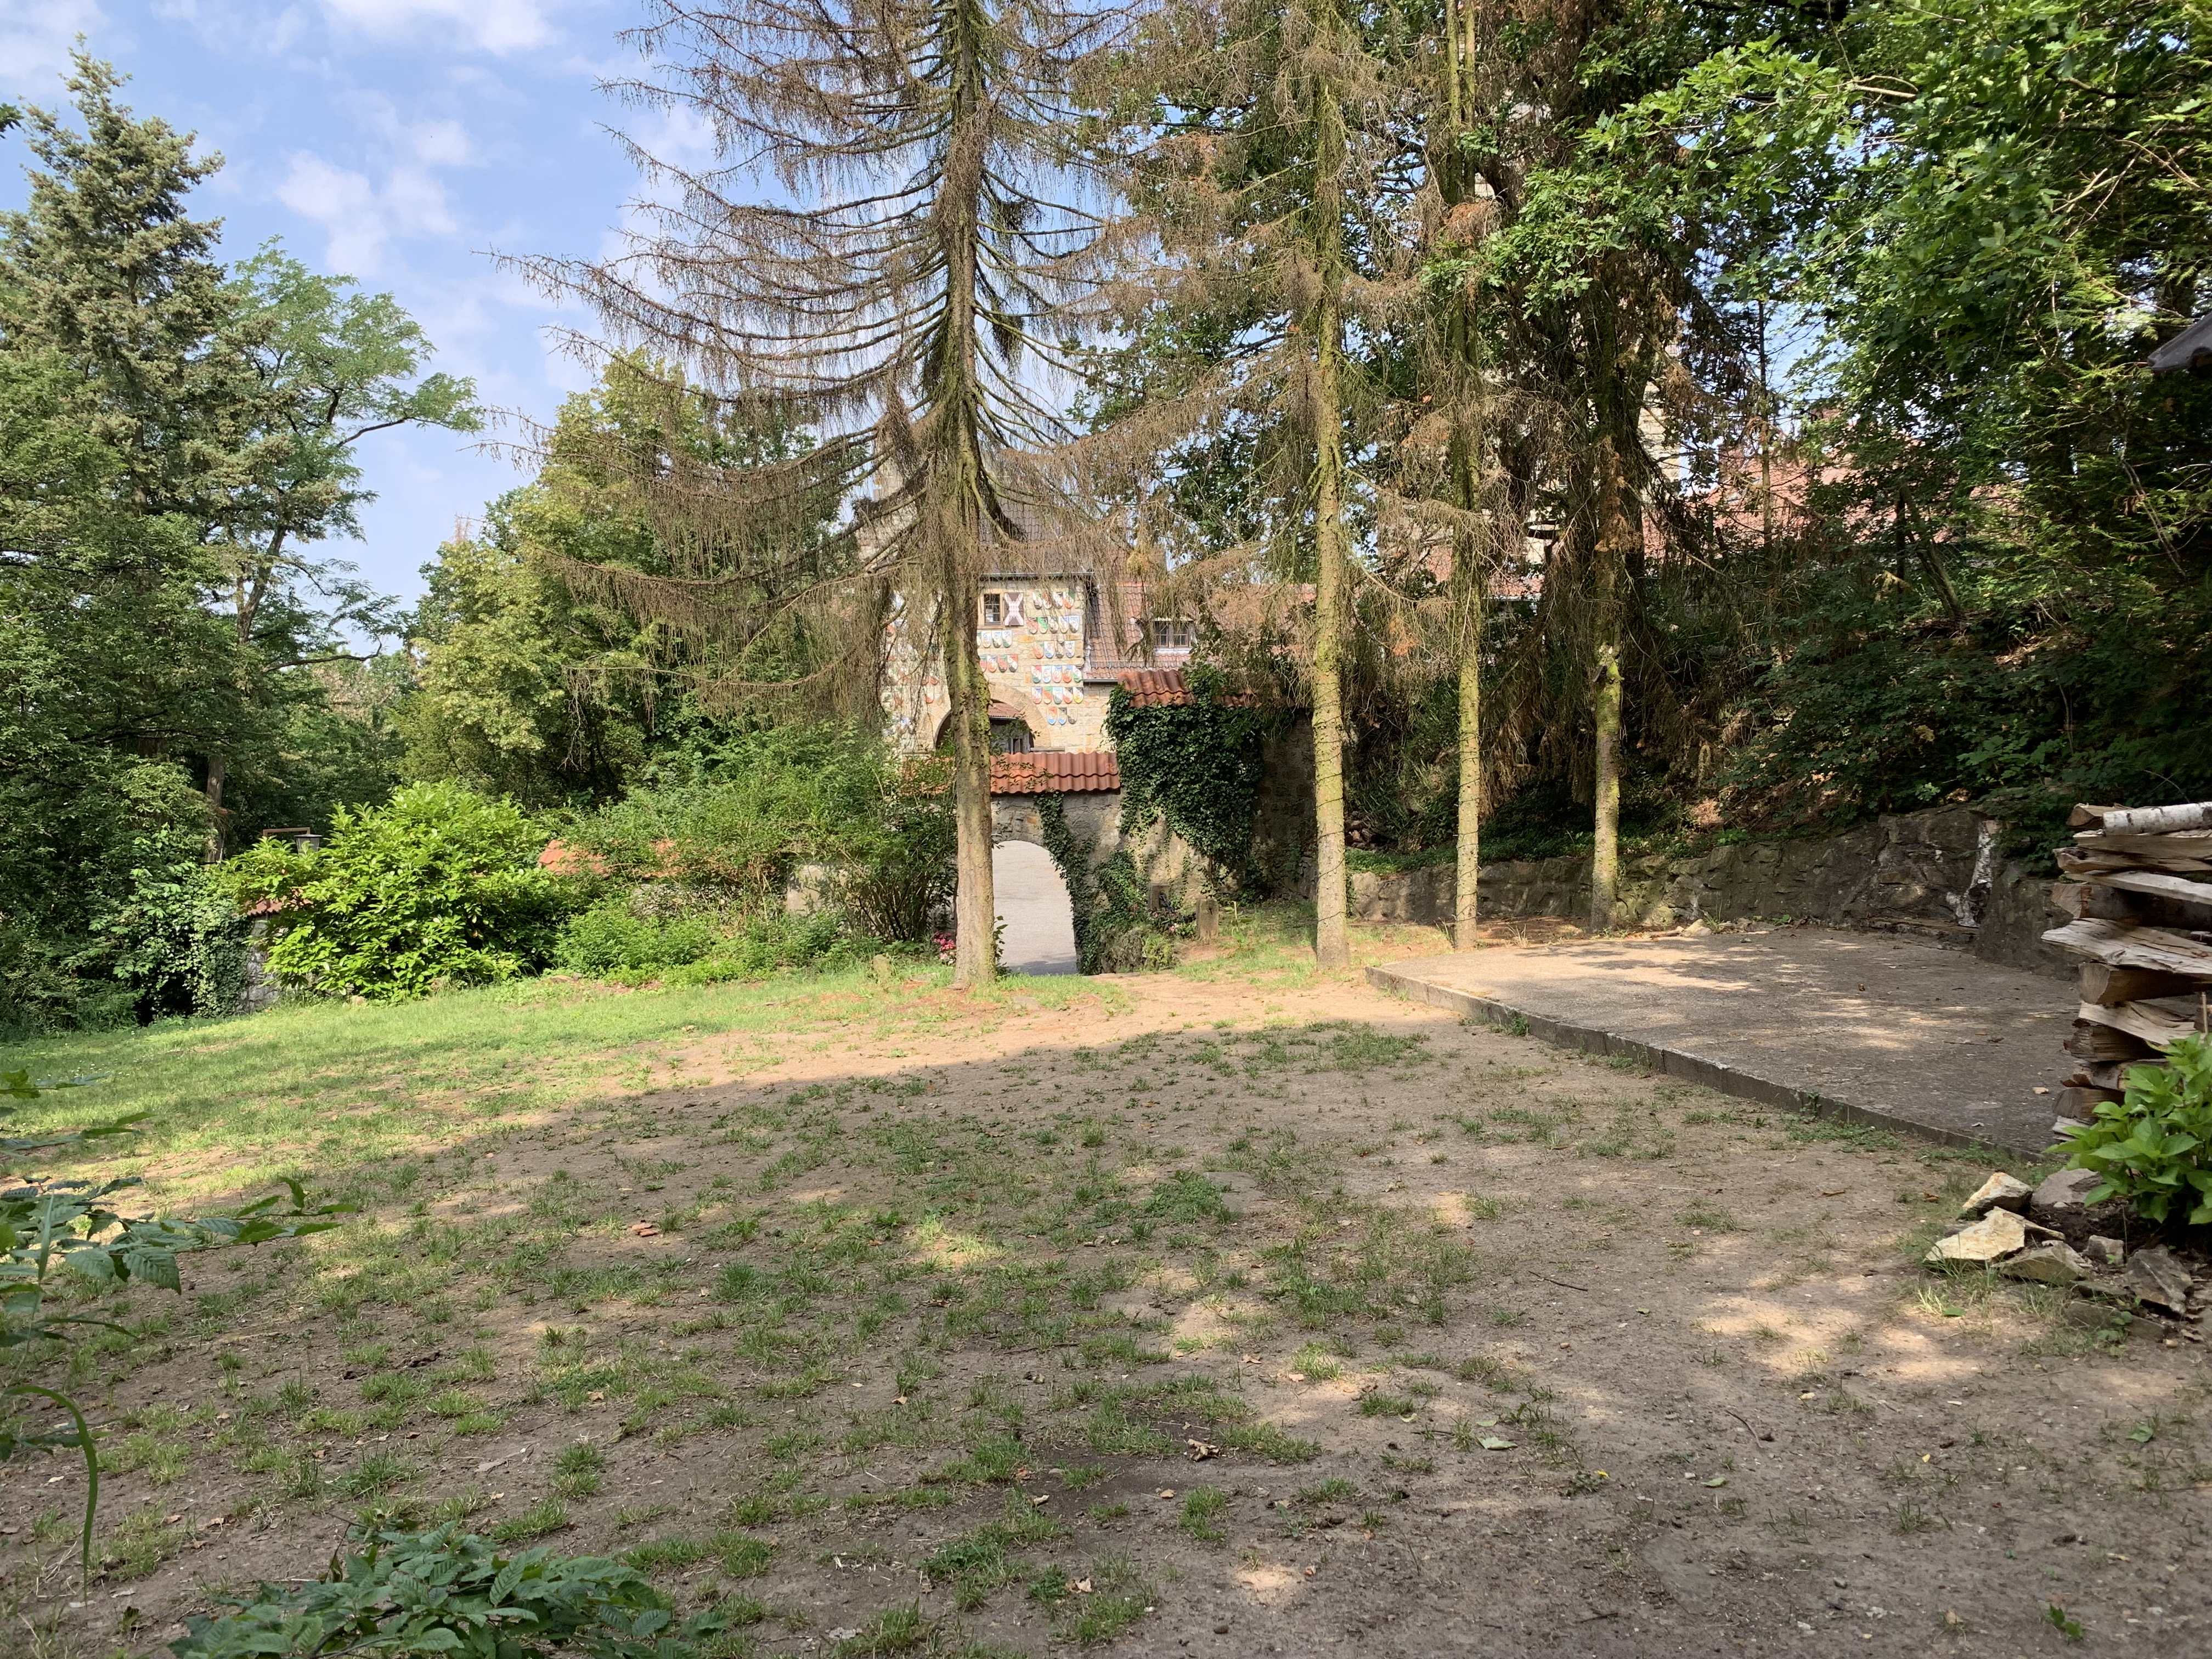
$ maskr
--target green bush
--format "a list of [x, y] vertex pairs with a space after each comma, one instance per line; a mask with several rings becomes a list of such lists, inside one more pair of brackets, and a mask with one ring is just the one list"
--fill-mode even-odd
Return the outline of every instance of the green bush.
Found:
[[725, 979], [757, 979], [781, 972], [848, 965], [865, 959], [881, 948], [881, 942], [865, 933], [853, 932], [842, 916], [830, 911], [798, 917], [774, 913], [757, 918], [741, 932], [720, 941], [711, 957], [669, 975], [675, 982], [708, 982]]
[[902, 760], [868, 732], [826, 725], [760, 729], [732, 738], [614, 804], [580, 819], [562, 834], [611, 879], [666, 883], [688, 890], [717, 911], [747, 921], [781, 912], [786, 884], [798, 865], [812, 862], [832, 866], [836, 895], [862, 932], [873, 937], [920, 941], [952, 889], [954, 830], [942, 762]]
[[374, 1000], [401, 1000], [443, 986], [497, 981], [535, 971], [552, 958], [561, 921], [586, 895], [580, 884], [542, 870], [536, 861], [548, 835], [530, 817], [509, 802], [488, 799], [459, 785], [429, 782], [402, 790], [382, 808], [336, 811], [331, 837], [320, 850], [301, 854], [266, 842], [223, 867], [223, 880], [238, 902], [274, 899], [283, 907], [273, 921], [269, 969], [286, 981], [327, 995], [360, 995]]
[[2092, 1170], [2104, 1178], [2086, 1197], [2091, 1204], [2123, 1197], [2143, 1217], [2160, 1223], [2176, 1218], [2193, 1225], [2212, 1222], [2212, 1037], [2185, 1036], [2170, 1046], [2165, 1066], [2137, 1066], [2129, 1071], [2123, 1100], [2100, 1103], [2088, 1127], [2065, 1132], [2070, 1166]]
[[556, 964], [569, 971], [600, 978], [617, 973], [637, 973], [692, 963], [708, 955], [716, 944], [716, 931], [710, 918], [698, 915], [658, 918], [637, 914], [629, 896], [605, 898], [569, 918], [563, 925], [555, 954]]
[[385, 1532], [373, 1535], [364, 1551], [335, 1562], [322, 1579], [295, 1589], [268, 1585], [220, 1618], [188, 1617], [187, 1633], [171, 1645], [175, 1659], [304, 1659], [339, 1653], [399, 1659], [438, 1654], [455, 1659], [550, 1659], [554, 1654], [604, 1659], [681, 1659], [722, 1626], [712, 1613], [676, 1623], [664, 1599], [638, 1571], [611, 1559], [557, 1556], [542, 1547], [506, 1555], [484, 1540], [447, 1527], [424, 1533]]

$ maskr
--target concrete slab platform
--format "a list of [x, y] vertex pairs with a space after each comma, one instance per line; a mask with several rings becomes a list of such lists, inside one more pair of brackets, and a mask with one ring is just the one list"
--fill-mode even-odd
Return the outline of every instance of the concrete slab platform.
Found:
[[1439, 1007], [1504, 1025], [1523, 1020], [1531, 1034], [1592, 1051], [1633, 1055], [1650, 1067], [1739, 1097], [1911, 1133], [1939, 1142], [2038, 1152], [2048, 1145], [2074, 1008], [2070, 987], [2057, 976], [1995, 966], [1954, 950], [1890, 935], [1811, 928], [1782, 928], [1701, 938], [1604, 940], [1414, 958], [1369, 968], [1370, 983]]

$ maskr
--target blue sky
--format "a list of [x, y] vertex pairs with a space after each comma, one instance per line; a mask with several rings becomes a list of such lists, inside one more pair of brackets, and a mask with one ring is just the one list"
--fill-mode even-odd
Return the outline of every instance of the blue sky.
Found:
[[[660, 117], [623, 108], [596, 88], [599, 79], [631, 73], [638, 61], [615, 38], [640, 12], [630, 0], [0, 0], [0, 94], [53, 106], [66, 100], [58, 78], [75, 36], [134, 78], [124, 95], [137, 109], [196, 132], [228, 165], [198, 195], [196, 211], [223, 219], [225, 250], [238, 257], [273, 235], [308, 264], [396, 295], [438, 346], [437, 367], [475, 378], [486, 403], [542, 419], [589, 376], [546, 336], [560, 314], [543, 296], [492, 265], [486, 251], [587, 257], [610, 250], [638, 180], [604, 128], [621, 123], [662, 152], [693, 149], [695, 135], [665, 130]], [[362, 451], [368, 483], [380, 497], [364, 513], [365, 541], [331, 546], [384, 590], [414, 596], [438, 543], [520, 477], [511, 463], [446, 433], [373, 437]], [[1, 142], [0, 204], [21, 204], [24, 151], [14, 137]]]

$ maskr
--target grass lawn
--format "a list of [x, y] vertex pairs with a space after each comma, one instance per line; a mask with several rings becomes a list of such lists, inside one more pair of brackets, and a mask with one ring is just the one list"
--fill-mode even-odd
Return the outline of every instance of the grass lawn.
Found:
[[[4, 1064], [110, 1079], [19, 1115], [23, 1125], [149, 1110], [147, 1133], [79, 1173], [143, 1172], [155, 1208], [182, 1212], [293, 1176], [362, 1210], [330, 1234], [185, 1261], [185, 1291], [79, 1292], [79, 1310], [118, 1322], [24, 1373], [77, 1391], [106, 1431], [98, 1577], [78, 1586], [70, 1539], [82, 1478], [64, 1457], [0, 1468], [0, 1617], [40, 1656], [150, 1652], [222, 1593], [314, 1573], [353, 1528], [459, 1520], [501, 1542], [623, 1556], [689, 1607], [723, 1609], [720, 1653], [1308, 1652], [1341, 1638], [1403, 1654], [1444, 1651], [1477, 1626], [1512, 1652], [1566, 1625], [1588, 1653], [1752, 1651], [1940, 1651], [1954, 1620], [2016, 1644], [2050, 1638], [2049, 1604], [2089, 1628], [2165, 1630], [2202, 1550], [2203, 1366], [2036, 1288], [1923, 1273], [1916, 1255], [1980, 1170], [1950, 1154], [1771, 1114], [1402, 1003], [1313, 968], [1295, 911], [1241, 917], [1224, 948], [1157, 976], [1025, 979], [961, 995], [933, 969], [666, 991], [550, 980], [390, 1007], [332, 1004], [27, 1045]], [[2124, 1583], [2100, 1553], [2019, 1554], [2061, 1505], [2074, 1535], [2130, 1539]], [[1370, 955], [1434, 947], [1410, 928], [1364, 939]]]

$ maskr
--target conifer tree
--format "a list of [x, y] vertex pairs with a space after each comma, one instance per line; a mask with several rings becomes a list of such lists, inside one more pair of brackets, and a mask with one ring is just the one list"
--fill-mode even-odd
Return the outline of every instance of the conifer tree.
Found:
[[1131, 311], [1152, 339], [1191, 343], [1188, 360], [1152, 363], [1149, 386], [1117, 389], [1126, 414], [1099, 453], [1122, 456], [1124, 482], [1163, 452], [1210, 440], [1243, 446], [1260, 463], [1249, 491], [1253, 537], [1211, 553], [1210, 565], [1225, 574], [1262, 562], [1277, 577], [1311, 581], [1310, 673], [1316, 793], [1316, 959], [1326, 969], [1348, 963], [1345, 804], [1345, 679], [1358, 585], [1370, 570], [1368, 540], [1377, 478], [1359, 465], [1370, 455], [1386, 392], [1369, 369], [1375, 317], [1362, 314], [1370, 279], [1398, 270], [1404, 239], [1406, 139], [1392, 125], [1399, 94], [1385, 59], [1370, 48], [1365, 18], [1341, 0], [1227, 0], [1168, 5], [1150, 18], [1137, 48], [1102, 66], [1092, 94], [1113, 116], [1094, 147], [1115, 156], [1133, 212], [1125, 234], [1153, 259], [1149, 280], [1132, 283]]
[[696, 117], [715, 135], [714, 161], [690, 169], [632, 147], [659, 198], [624, 255], [597, 264], [525, 262], [541, 280], [585, 295], [620, 343], [663, 356], [720, 398], [813, 425], [822, 441], [787, 465], [670, 479], [659, 496], [670, 520], [698, 526], [795, 509], [825, 489], [872, 488], [864, 532], [849, 537], [843, 566], [754, 556], [745, 568], [625, 580], [619, 597], [635, 610], [746, 636], [801, 611], [842, 637], [820, 675], [872, 691], [889, 600], [944, 666], [958, 827], [956, 984], [984, 983], [994, 970], [987, 685], [976, 647], [981, 576], [990, 547], [1051, 539], [1057, 498], [1024, 453], [1063, 435], [1054, 399], [1042, 392], [1056, 360], [1061, 307], [1079, 289], [1081, 258], [1096, 229], [1060, 167], [1068, 66], [1093, 40], [1095, 21], [1042, 0], [741, 0], [715, 7], [655, 0], [653, 21], [633, 37], [659, 68], [618, 89], [636, 104]]

